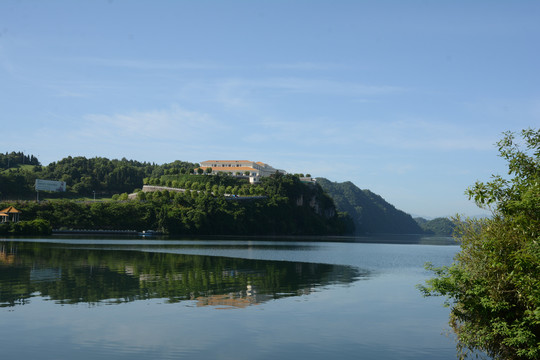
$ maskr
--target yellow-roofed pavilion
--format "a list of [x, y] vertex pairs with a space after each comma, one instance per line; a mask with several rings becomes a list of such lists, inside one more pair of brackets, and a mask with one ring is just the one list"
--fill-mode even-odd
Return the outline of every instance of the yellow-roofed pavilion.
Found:
[[19, 221], [19, 217], [22, 212], [12, 206], [9, 207], [0, 211], [0, 222], [17, 222]]

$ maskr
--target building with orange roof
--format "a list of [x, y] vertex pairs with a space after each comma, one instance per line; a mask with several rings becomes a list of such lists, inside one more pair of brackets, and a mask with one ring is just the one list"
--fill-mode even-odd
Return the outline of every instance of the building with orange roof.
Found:
[[0, 212], [0, 222], [18, 222], [19, 220], [19, 216], [22, 212], [12, 206], [9, 207], [1, 211]]
[[269, 165], [262, 162], [255, 162], [247, 160], [208, 160], [200, 163], [203, 170], [208, 171], [205, 169], [211, 168], [213, 173], [225, 173], [235, 175], [249, 176], [251, 184], [260, 181], [261, 177], [269, 176], [278, 172], [283, 174], [287, 173], [283, 170], [276, 169]]

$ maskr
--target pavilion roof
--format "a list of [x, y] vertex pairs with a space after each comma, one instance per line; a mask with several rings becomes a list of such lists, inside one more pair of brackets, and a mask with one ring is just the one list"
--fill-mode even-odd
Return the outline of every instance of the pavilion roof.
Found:
[[9, 206], [9, 207], [1, 211], [0, 212], [1, 213], [5, 214], [14, 213], [21, 213], [23, 212], [17, 209], [12, 206]]

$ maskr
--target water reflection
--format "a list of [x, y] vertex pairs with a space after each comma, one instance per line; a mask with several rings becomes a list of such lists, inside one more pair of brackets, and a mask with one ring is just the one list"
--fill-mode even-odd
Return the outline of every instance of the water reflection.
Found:
[[61, 304], [87, 303], [92, 305], [122, 303], [145, 299], [162, 298], [170, 302], [189, 300], [195, 301], [198, 306], [206, 306], [242, 308], [278, 298], [308, 294], [319, 288], [335, 284], [349, 284], [370, 274], [355, 267], [314, 263], [259, 260], [179, 254], [163, 252], [141, 251], [93, 248], [70, 244], [52, 244], [32, 242], [2, 242], [0, 246], [0, 308], [27, 304], [33, 296], [41, 296]]

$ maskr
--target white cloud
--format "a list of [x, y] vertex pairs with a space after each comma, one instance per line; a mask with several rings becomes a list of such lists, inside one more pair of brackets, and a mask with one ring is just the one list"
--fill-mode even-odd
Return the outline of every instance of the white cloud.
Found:
[[140, 60], [142, 59], [129, 59], [89, 57], [77, 57], [73, 58], [68, 58], [54, 59], [57, 61], [65, 61], [75, 63], [81, 63], [99, 66], [124, 68], [142, 70], [197, 70], [199, 69], [204, 70], [221, 68], [220, 66], [212, 63], [204, 62], [167, 61], [163, 61], [148, 59]]
[[345, 66], [338, 64], [330, 64], [310, 62], [296, 62], [294, 63], [271, 63], [264, 66], [269, 69], [282, 70], [308, 71], [323, 70], [345, 69]]
[[218, 130], [218, 124], [207, 114], [184, 110], [176, 106], [169, 109], [143, 112], [135, 112], [124, 114], [107, 115], [105, 114], [91, 114], [84, 117], [85, 121], [78, 132], [78, 135], [91, 138], [95, 138], [106, 137], [115, 139], [125, 139], [144, 140], [149, 139], [153, 140], [162, 139], [189, 139], [190, 137], [201, 136], [213, 130]]

